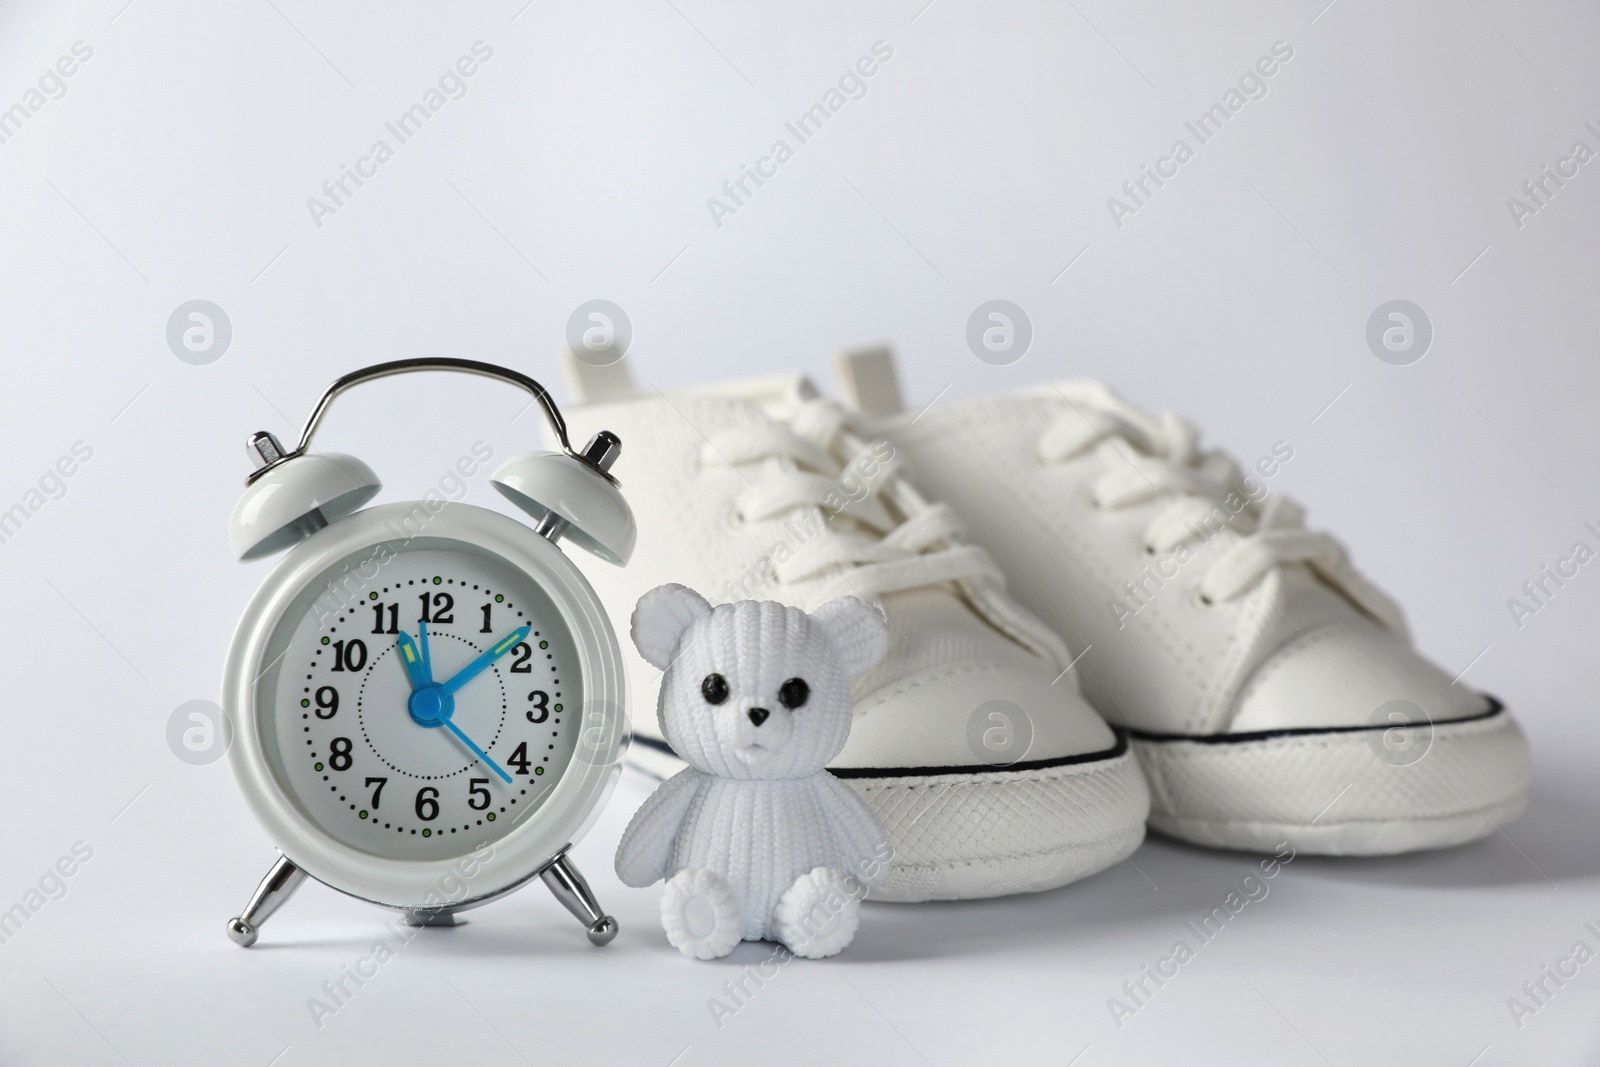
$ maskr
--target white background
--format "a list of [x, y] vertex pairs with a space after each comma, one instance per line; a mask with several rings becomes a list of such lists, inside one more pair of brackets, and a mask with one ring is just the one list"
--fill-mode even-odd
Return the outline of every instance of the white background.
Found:
[[[0, 910], [81, 839], [94, 855], [0, 952], [0, 1062], [9, 1064], [710, 1063], [838, 1060], [895, 1063], [1556, 1064], [1600, 1057], [1600, 963], [1591, 963], [1519, 1030], [1505, 1002], [1600, 922], [1595, 709], [1600, 563], [1591, 563], [1519, 629], [1506, 601], [1598, 525], [1595, 316], [1600, 162], [1590, 163], [1519, 229], [1505, 202], [1600, 122], [1600, 14], [1575, 2], [996, 3], [741, 5], [707, 0], [317, 6], [304, 0], [0, 5], [0, 108], [12, 105], [79, 39], [94, 55], [0, 150], [0, 509], [18, 501], [80, 439], [94, 456], [0, 548], [7, 733], [0, 761]], [[1531, 812], [1502, 834], [1448, 853], [1349, 863], [1302, 858], [1119, 1030], [1105, 1003], [1221, 899], [1253, 859], [1153, 841], [1112, 871], [1051, 894], [978, 903], [868, 907], [857, 942], [839, 960], [791, 965], [718, 1030], [706, 1002], [769, 948], [750, 944], [715, 965], [683, 960], [664, 943], [651, 892], [620, 888], [609, 855], [645, 784], [630, 777], [576, 856], [624, 932], [603, 952], [538, 887], [473, 914], [464, 929], [424, 932], [320, 1029], [305, 1002], [371, 948], [382, 914], [310, 885], [242, 952], [222, 932], [274, 857], [222, 763], [193, 768], [168, 752], [165, 723], [181, 702], [213, 698], [233, 623], [269, 564], [233, 563], [225, 539], [250, 430], [290, 435], [333, 376], [382, 358], [450, 354], [504, 362], [551, 381], [567, 315], [593, 297], [628, 310], [639, 377], [662, 388], [800, 367], [824, 379], [833, 347], [892, 340], [912, 404], [1068, 376], [1104, 376], [1145, 408], [1183, 412], [1244, 460], [1292, 442], [1282, 484], [1405, 604], [1424, 652], [1512, 705], [1530, 735], [1536, 778]], [[486, 382], [429, 378], [381, 383], [339, 405], [318, 445], [361, 454], [387, 479], [386, 500], [418, 496], [480, 437], [504, 456], [538, 441], [519, 396]], [[1279, 39], [1295, 54], [1223, 131], [1119, 229], [1105, 204]], [[894, 58], [734, 216], [715, 226], [705, 202], [881, 39]], [[315, 224], [305, 204], [480, 39], [494, 56], [338, 213]], [[980, 363], [963, 340], [971, 310], [996, 296], [1020, 303], [1037, 332], [1027, 356], [1003, 369]], [[1437, 335], [1420, 363], [1390, 367], [1366, 348], [1367, 316], [1393, 297], [1421, 304]], [[195, 297], [225, 308], [234, 338], [220, 361], [192, 367], [167, 348], [167, 317]], [[482, 474], [467, 499], [499, 506]]]

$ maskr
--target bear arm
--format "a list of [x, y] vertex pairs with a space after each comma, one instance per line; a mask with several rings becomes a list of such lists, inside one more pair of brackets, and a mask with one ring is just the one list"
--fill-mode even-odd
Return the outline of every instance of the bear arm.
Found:
[[887, 834], [876, 816], [861, 798], [847, 785], [826, 771], [819, 776], [821, 798], [830, 819], [841, 853], [841, 871], [849, 877], [867, 887], [879, 886], [886, 882], [890, 873], [892, 850]]
[[666, 870], [676, 839], [692, 800], [705, 776], [692, 768], [687, 768], [659, 786], [632, 817], [619, 843], [614, 866], [619, 879], [628, 887], [643, 888], [666, 876]]

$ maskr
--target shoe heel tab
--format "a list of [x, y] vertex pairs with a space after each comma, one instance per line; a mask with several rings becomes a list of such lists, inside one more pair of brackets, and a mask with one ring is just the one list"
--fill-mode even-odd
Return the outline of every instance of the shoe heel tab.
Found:
[[581, 359], [570, 350], [563, 348], [558, 355], [565, 375], [580, 405], [597, 404], [625, 400], [637, 396], [638, 392], [626, 356], [606, 365], [597, 365]]
[[835, 353], [834, 360], [835, 375], [844, 404], [855, 412], [870, 417], [885, 417], [900, 413], [904, 406], [898, 382], [892, 347], [885, 345], [842, 350]]

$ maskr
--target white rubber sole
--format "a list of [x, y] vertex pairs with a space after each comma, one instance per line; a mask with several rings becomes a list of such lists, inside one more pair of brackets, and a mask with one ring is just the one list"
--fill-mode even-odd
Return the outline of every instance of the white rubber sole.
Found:
[[1300, 853], [1335, 855], [1383, 855], [1447, 847], [1478, 839], [1515, 820], [1526, 809], [1531, 778], [1524, 734], [1507, 711], [1498, 706], [1482, 717], [1413, 728], [1391, 745], [1395, 731], [1366, 728], [1196, 739], [1134, 736], [1131, 744], [1148, 779], [1151, 796], [1150, 827], [1161, 833], [1202, 846], [1269, 852], [1286, 840]]
[[867, 899], [900, 902], [983, 898], [1052, 889], [1098, 872], [1126, 858], [1143, 840], [1150, 801], [1144, 778], [1124, 737], [1114, 749], [1088, 756], [980, 770], [933, 769], [835, 772], [870, 806], [887, 830], [894, 852], [889, 882], [870, 891]]
[[[870, 891], [867, 900], [901, 902], [984, 898], [1052, 889], [1094, 874], [1126, 858], [1143, 841], [1151, 801], [1140, 766], [1124, 734], [1105, 752], [998, 768], [845, 769], [835, 771], [871, 808], [885, 827], [894, 851], [889, 882]], [[669, 777], [685, 766], [662, 741], [636, 734], [627, 755], [628, 764], [657, 779]]]

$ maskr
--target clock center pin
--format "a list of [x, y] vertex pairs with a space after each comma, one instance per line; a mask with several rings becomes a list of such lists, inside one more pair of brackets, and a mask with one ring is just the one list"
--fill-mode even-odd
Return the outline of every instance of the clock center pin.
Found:
[[445, 693], [441, 686], [434, 685], [417, 689], [411, 695], [408, 702], [408, 710], [413, 720], [422, 726], [436, 728], [452, 715], [454, 708], [454, 699], [452, 694]]

